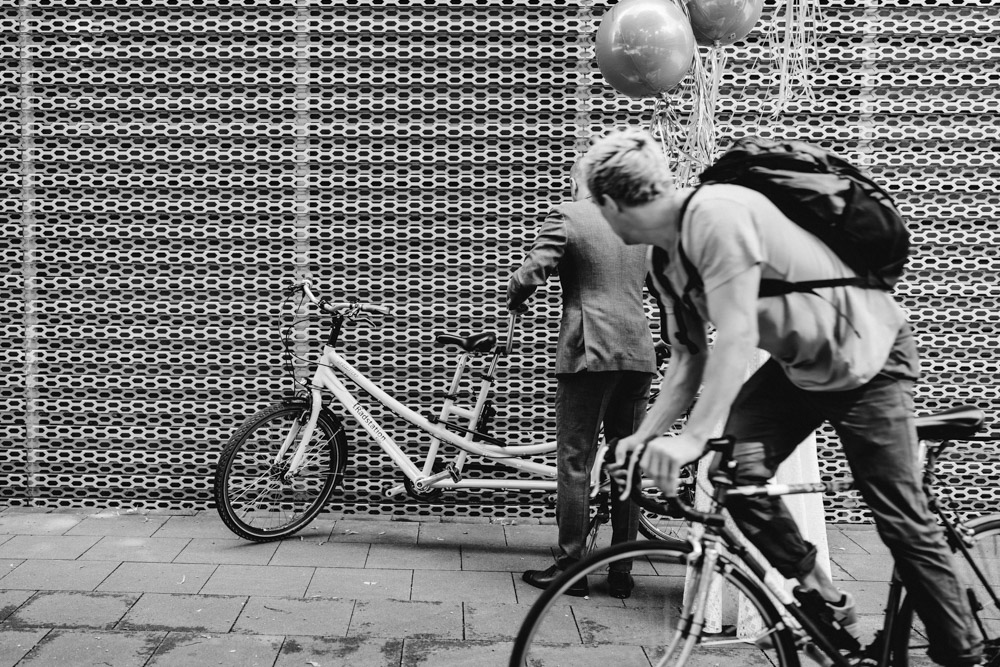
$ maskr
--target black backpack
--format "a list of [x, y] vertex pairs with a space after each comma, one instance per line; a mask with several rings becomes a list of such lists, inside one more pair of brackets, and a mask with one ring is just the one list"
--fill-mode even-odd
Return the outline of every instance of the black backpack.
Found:
[[[858, 278], [791, 282], [768, 279], [761, 280], [760, 296], [772, 296], [796, 292], [809, 292], [816, 288], [849, 285], [890, 291], [904, 270], [909, 248], [909, 236], [903, 219], [888, 195], [850, 163], [818, 147], [802, 141], [773, 141], [756, 138], [745, 138], [737, 141], [714, 163], [703, 171], [700, 177], [701, 184], [728, 183], [740, 185], [762, 193], [791, 220], [822, 240], [857, 274]], [[697, 272], [680, 247], [680, 258], [691, 281], [684, 291], [701, 284]], [[682, 221], [690, 196], [679, 213]]]

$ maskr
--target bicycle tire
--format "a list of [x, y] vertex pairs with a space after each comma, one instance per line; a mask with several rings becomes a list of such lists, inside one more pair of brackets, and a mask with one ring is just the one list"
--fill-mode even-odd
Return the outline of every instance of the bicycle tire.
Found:
[[[650, 540], [669, 540], [683, 539], [682, 534], [686, 526], [678, 515], [665, 514], [640, 507], [638, 527], [639, 533]], [[687, 506], [695, 506], [695, 477], [696, 463], [684, 467], [684, 473], [686, 477], [678, 490], [678, 496]], [[655, 487], [648, 487], [643, 489], [643, 494], [658, 501], [662, 499], [659, 490]]]
[[[1000, 667], [1000, 609], [986, 593], [981, 582], [976, 581], [972, 571], [961, 552], [955, 554], [957, 571], [960, 582], [965, 587], [971, 603], [978, 608], [972, 610], [975, 621], [984, 637], [984, 667]], [[903, 595], [892, 639], [893, 667], [921, 667], [932, 664], [926, 656], [928, 645], [922, 622], [914, 612], [914, 605], [909, 595]], [[1000, 593], [1000, 515], [970, 522], [966, 525], [971, 531], [970, 553], [995, 594]]]
[[291, 428], [299, 429], [307, 420], [311, 411], [307, 402], [273, 403], [254, 415], [241, 425], [224, 447], [216, 468], [213, 490], [217, 511], [228, 528], [244, 539], [261, 542], [277, 540], [290, 536], [309, 524], [321, 511], [342, 480], [347, 454], [346, 435], [340, 420], [324, 410], [306, 451], [305, 463], [292, 480], [285, 476], [290, 458], [296, 449], [297, 439], [279, 461], [276, 457]]
[[[657, 664], [674, 632], [667, 626], [678, 620], [691, 548], [689, 544], [639, 540], [614, 545], [596, 551], [566, 570], [540, 595], [525, 617], [514, 643], [509, 667], [544, 665], [548, 667], [613, 664], [617, 666]], [[744, 640], [719, 634], [703, 637], [687, 664], [752, 664], [751, 652], [779, 667], [799, 667], [799, 662], [792, 637], [767, 595], [750, 576], [727, 560], [721, 560], [715, 571], [727, 584], [723, 598], [747, 604], [759, 613], [765, 627], [772, 628], [772, 647], [765, 651], [754, 646], [751, 639]], [[604, 596], [604, 569], [622, 559], [634, 559], [633, 574], [637, 584], [630, 598], [623, 601]], [[564, 592], [584, 577], [588, 579], [591, 593], [589, 598], [567, 597]], [[677, 662], [668, 667], [681, 667]]]

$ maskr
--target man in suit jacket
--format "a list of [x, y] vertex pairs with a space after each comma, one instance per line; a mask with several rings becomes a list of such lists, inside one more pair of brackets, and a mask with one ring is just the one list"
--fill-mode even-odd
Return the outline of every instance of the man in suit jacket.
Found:
[[[555, 564], [545, 570], [527, 570], [522, 578], [534, 587], [545, 588], [560, 572], [583, 556], [589, 517], [589, 475], [595, 460], [601, 423], [608, 441], [633, 434], [645, 415], [651, 381], [656, 368], [653, 340], [643, 306], [643, 289], [646, 273], [646, 247], [625, 245], [610, 229], [598, 209], [590, 200], [577, 164], [570, 173], [574, 201], [557, 206], [546, 218], [524, 262], [510, 278], [507, 295], [507, 309], [518, 308], [557, 267], [562, 290], [562, 314], [556, 359], [557, 513], [560, 552]], [[612, 543], [635, 539], [639, 513], [633, 502], [612, 499]], [[614, 597], [627, 598], [634, 584], [628, 569], [631, 563], [619, 562], [608, 576], [609, 591]], [[583, 596], [589, 594], [586, 580], [569, 590], [570, 595]]]

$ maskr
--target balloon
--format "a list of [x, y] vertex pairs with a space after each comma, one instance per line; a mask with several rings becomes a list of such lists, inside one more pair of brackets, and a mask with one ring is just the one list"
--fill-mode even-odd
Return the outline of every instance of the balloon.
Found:
[[602, 18], [596, 37], [596, 53], [599, 69], [609, 84], [625, 95], [637, 98], [654, 96], [667, 91], [682, 81], [692, 65], [695, 49], [694, 35], [687, 17], [671, 0], [622, 0]]
[[751, 31], [759, 19], [763, 9], [763, 0], [688, 0], [688, 9], [692, 30], [699, 45], [729, 45], [741, 40]]

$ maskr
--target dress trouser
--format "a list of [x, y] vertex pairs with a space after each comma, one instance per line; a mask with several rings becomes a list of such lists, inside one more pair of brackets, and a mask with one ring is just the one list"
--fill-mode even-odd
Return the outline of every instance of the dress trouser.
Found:
[[[930, 510], [922, 485], [914, 421], [913, 379], [895, 374], [890, 366], [864, 386], [852, 390], [835, 392], [810, 392], [792, 385], [776, 361], [770, 360], [748, 380], [734, 403], [724, 432], [737, 440], [738, 483], [759, 484], [766, 482], [795, 447], [826, 420], [837, 432], [858, 490], [872, 512], [879, 535], [892, 554], [900, 576], [929, 634], [930, 658], [941, 665], [974, 665], [981, 653], [981, 642], [971, 619], [968, 604], [956, 578], [953, 557]], [[727, 507], [744, 534], [785, 577], [795, 578], [812, 570], [816, 560], [816, 547], [804, 541], [789, 511], [779, 497], [740, 499]], [[911, 353], [912, 339], [907, 332], [898, 342], [893, 356]]]
[[[557, 517], [560, 553], [557, 560], [562, 566], [583, 557], [590, 515], [589, 479], [599, 445], [598, 436], [603, 422], [605, 439], [609, 442], [633, 434], [645, 416], [652, 374], [638, 371], [619, 371], [585, 372], [558, 375], [556, 400], [557, 462]], [[612, 544], [635, 539], [638, 525], [638, 508], [630, 501], [620, 501], [614, 496], [611, 503]], [[613, 565], [613, 569], [628, 571], [632, 563], [621, 562]]]

